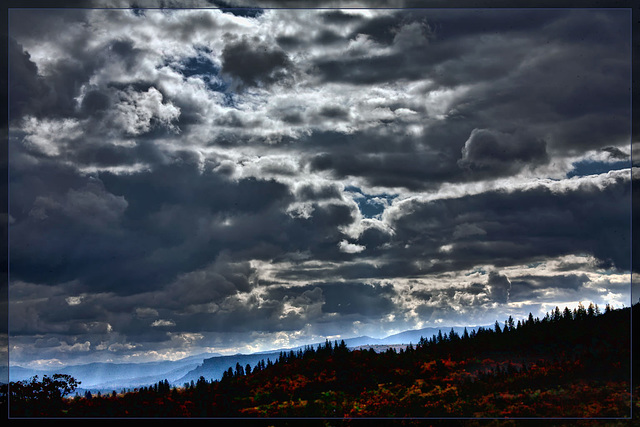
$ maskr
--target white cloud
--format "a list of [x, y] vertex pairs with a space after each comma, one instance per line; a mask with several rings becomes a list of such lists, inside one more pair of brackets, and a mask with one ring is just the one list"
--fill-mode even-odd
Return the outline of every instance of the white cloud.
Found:
[[150, 325], [153, 327], [158, 327], [175, 326], [175, 322], [171, 320], [168, 320], [160, 319], [155, 321]]
[[365, 250], [366, 248], [365, 246], [352, 243], [349, 242], [345, 240], [342, 240], [338, 245], [339, 247], [342, 252], [354, 254], [355, 253], [359, 253]]
[[80, 137], [83, 133], [82, 126], [78, 120], [68, 118], [62, 119], [40, 119], [30, 116], [24, 119], [21, 129], [26, 135], [23, 140], [24, 144], [35, 149], [43, 154], [50, 156], [56, 156], [60, 154], [69, 140], [73, 140]]
[[73, 306], [81, 304], [83, 297], [81, 296], [77, 296], [75, 297], [72, 296], [65, 298], [66, 302], [71, 306]]
[[[294, 9], [266, 10], [257, 20], [215, 10], [149, 10], [139, 17], [130, 10], [86, 10], [77, 15], [88, 22], [71, 23], [45, 38], [35, 26], [19, 40], [50, 92], [76, 101], [71, 117], [28, 116], [11, 131], [23, 139], [14, 147], [21, 162], [15, 182], [25, 188], [14, 194], [27, 208], [12, 213], [14, 232], [26, 221], [45, 227], [59, 219], [97, 230], [87, 245], [97, 249], [91, 260], [74, 244], [70, 259], [49, 241], [50, 253], [28, 252], [30, 262], [41, 257], [43, 271], [60, 260], [82, 258], [85, 268], [114, 243], [101, 237], [128, 236], [112, 253], [114, 269], [126, 258], [125, 274], [143, 273], [149, 264], [177, 272], [164, 287], [151, 280], [145, 288], [118, 290], [133, 295], [93, 298], [82, 278], [59, 287], [12, 283], [12, 327], [47, 334], [69, 334], [71, 321], [84, 331], [67, 349], [109, 351], [133, 357], [167, 358], [166, 345], [186, 352], [198, 343], [250, 349], [297, 344], [350, 330], [384, 335], [385, 331], [459, 321], [493, 323], [496, 313], [488, 303], [487, 274], [494, 266], [456, 267], [454, 256], [462, 244], [490, 238], [491, 226], [470, 213], [450, 224], [449, 240], [434, 240], [431, 247], [396, 225], [429, 202], [455, 198], [454, 208], [487, 191], [503, 193], [546, 188], [555, 195], [629, 181], [629, 170], [565, 179], [574, 162], [585, 160], [608, 162], [629, 153], [621, 143], [607, 142], [621, 151], [563, 147], [562, 132], [551, 136], [546, 147], [552, 162], [514, 171], [512, 176], [472, 178], [443, 170], [447, 163], [457, 161], [472, 128], [488, 128], [506, 132], [523, 125], [541, 135], [558, 130], [547, 116], [574, 108], [571, 102], [558, 106], [547, 93], [532, 101], [510, 101], [521, 85], [514, 78], [525, 68], [543, 73], [550, 49], [536, 48], [536, 61], [516, 63], [504, 73], [499, 69], [506, 53], [515, 58], [536, 42], [524, 29], [513, 43], [499, 32], [476, 43], [475, 35], [448, 39], [444, 30], [436, 39], [426, 21], [397, 20], [400, 11], [365, 9], [340, 11], [358, 18], [330, 24], [326, 10]], [[321, 291], [295, 289], [320, 281], [365, 280], [383, 270], [393, 276], [395, 313], [347, 321], [341, 313], [324, 313]], [[224, 70], [223, 50], [241, 39], [286, 54], [287, 80], [250, 88], [238, 88]], [[611, 275], [609, 282], [601, 281], [595, 258], [567, 255], [539, 265], [510, 265], [499, 268], [517, 289], [519, 275], [555, 276], [564, 268], [588, 276], [601, 298], [621, 299], [617, 286], [625, 278]], [[238, 183], [274, 181], [285, 186], [282, 204], [269, 205], [268, 194], [232, 194], [202, 185], [208, 190], [189, 196], [189, 190], [212, 176], [233, 190]], [[189, 171], [179, 183], [185, 194], [140, 194], [150, 188], [142, 182], [157, 169], [168, 165]], [[142, 319], [145, 327], [174, 329], [165, 342], [132, 344], [136, 337], [124, 335], [130, 322]], [[188, 322], [190, 318], [234, 319], [242, 333], [192, 332], [205, 326]], [[61, 188], [29, 186], [32, 181], [48, 181], [39, 167], [52, 163], [74, 177], [60, 179]], [[214, 91], [202, 75], [184, 76], [179, 70], [196, 57], [207, 60], [209, 77], [221, 85]], [[385, 210], [378, 218], [364, 218], [357, 205], [366, 194], [394, 194], [397, 198], [366, 198]], [[405, 261], [426, 270], [442, 266], [436, 275], [415, 271], [410, 279], [390, 267], [405, 253], [416, 258]], [[104, 96], [109, 107], [94, 116], [83, 110], [83, 99], [91, 92]], [[342, 79], [322, 74], [320, 64], [331, 60], [351, 62]], [[299, 331], [250, 333], [259, 321], [265, 328], [292, 320]], [[551, 288], [544, 298], [573, 301], [576, 291]], [[166, 235], [145, 229], [150, 219], [166, 219]], [[312, 167], [309, 160], [321, 153], [329, 154], [326, 170]], [[535, 301], [525, 300], [495, 309], [524, 310]], [[285, 298], [270, 301], [267, 290], [282, 285]], [[403, 62], [425, 69], [402, 79]], [[231, 260], [215, 265], [222, 240]], [[130, 181], [140, 186], [131, 199], [121, 196]], [[88, 303], [96, 303], [95, 319], [71, 318], [85, 315]], [[188, 250], [188, 264], [164, 255]], [[54, 300], [70, 317], [52, 313]], [[89, 173], [110, 184], [87, 183]], [[346, 186], [357, 186], [364, 194], [347, 194]], [[294, 231], [308, 233], [309, 241], [298, 241]], [[339, 206], [340, 214], [325, 214], [329, 205]], [[328, 225], [319, 232], [311, 228], [325, 221]], [[420, 53], [411, 58], [403, 55], [406, 50]], [[430, 172], [443, 164], [441, 176]], [[164, 259], [166, 263], [145, 263], [151, 259]], [[419, 184], [406, 186], [405, 176]], [[147, 254], [146, 241], [156, 246]], [[237, 199], [252, 207], [244, 211]], [[545, 113], [537, 123], [537, 109]], [[197, 230], [194, 238], [183, 230]], [[476, 63], [478, 53], [487, 56]]]
[[137, 135], [148, 132], [151, 127], [151, 123], [154, 118], [161, 124], [176, 132], [179, 130], [171, 123], [180, 116], [180, 109], [169, 103], [163, 103], [163, 98], [161, 93], [157, 89], [152, 87], [145, 92], [138, 92], [130, 89], [121, 93], [121, 101], [115, 107], [115, 112], [114, 123], [119, 126], [127, 133], [133, 135]]

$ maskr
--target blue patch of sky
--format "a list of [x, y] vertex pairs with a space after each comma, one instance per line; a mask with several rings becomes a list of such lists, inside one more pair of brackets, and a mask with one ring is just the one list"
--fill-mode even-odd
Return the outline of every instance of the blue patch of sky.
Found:
[[182, 74], [185, 78], [192, 77], [196, 77], [201, 79], [205, 83], [207, 88], [212, 91], [218, 92], [224, 95], [224, 106], [235, 107], [235, 94], [229, 90], [229, 84], [220, 76], [221, 68], [210, 59], [207, 55], [210, 51], [207, 47], [197, 48], [198, 51], [203, 53], [196, 56], [186, 58], [177, 66], [173, 67]]
[[379, 218], [384, 211], [384, 210], [398, 195], [382, 194], [377, 194], [373, 195], [365, 194], [360, 188], [353, 186], [346, 186], [344, 191], [354, 193], [354, 199], [358, 206], [360, 211], [365, 218]]
[[476, 267], [470, 272], [465, 274], [465, 276], [470, 276], [474, 274], [478, 273], [481, 275], [486, 275], [487, 273], [485, 269], [481, 267]]
[[228, 86], [220, 76], [219, 76], [221, 69], [207, 57], [199, 55], [195, 57], [190, 57], [181, 63], [180, 72], [186, 77], [190, 77], [194, 76], [199, 77], [206, 83], [208, 88], [211, 90], [219, 92], [225, 92], [228, 88]]
[[210, 0], [213, 4], [219, 7], [222, 12], [226, 13], [230, 13], [236, 16], [244, 17], [249, 18], [256, 18], [260, 16], [264, 13], [264, 10], [260, 8], [256, 8], [234, 7], [224, 1], [220, 0]]
[[566, 174], [567, 178], [600, 174], [615, 170], [630, 168], [631, 164], [629, 160], [618, 161], [614, 162], [607, 162], [586, 160], [573, 163], [573, 169]]
[[131, 8], [132, 12], [137, 16], [141, 17], [145, 16], [145, 10], [138, 7], [134, 4]]

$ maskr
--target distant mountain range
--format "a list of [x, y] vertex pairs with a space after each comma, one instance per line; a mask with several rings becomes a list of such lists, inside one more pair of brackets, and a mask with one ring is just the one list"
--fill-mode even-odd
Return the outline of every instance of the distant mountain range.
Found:
[[8, 376], [9, 381], [18, 381], [27, 380], [36, 375], [40, 377], [46, 375], [50, 376], [57, 373], [70, 375], [82, 383], [77, 390], [81, 392], [88, 390], [95, 392], [99, 391], [103, 392], [120, 391], [124, 388], [127, 389], [150, 385], [165, 379], [171, 382], [183, 376], [203, 363], [204, 359], [221, 355], [217, 353], [203, 353], [175, 361], [165, 361], [138, 363], [104, 363], [100, 362], [78, 365], [71, 365], [59, 368], [41, 369], [32, 369], [11, 365], [7, 372], [7, 367], [3, 366], [0, 374], [5, 380]]
[[[457, 334], [462, 335], [465, 327], [459, 327], [431, 327], [415, 330], [410, 330], [388, 336], [384, 338], [378, 339], [365, 336], [344, 340], [348, 347], [353, 347], [365, 345], [376, 345], [406, 344], [410, 343], [414, 345], [418, 343], [422, 337], [428, 339], [442, 331], [443, 334], [448, 334], [453, 329]], [[475, 326], [466, 328], [469, 334], [473, 330], [477, 330], [480, 326]], [[490, 326], [482, 326], [486, 328]]]
[[[239, 363], [243, 368], [248, 364], [252, 367], [260, 361], [269, 359], [275, 363], [282, 351], [295, 351], [310, 346], [317, 347], [321, 342], [293, 348], [286, 348], [249, 354], [240, 354], [224, 356], [217, 353], [209, 353], [199, 354], [175, 361], [168, 361], [137, 363], [94, 363], [79, 365], [72, 365], [61, 368], [41, 370], [32, 369], [11, 365], [7, 374], [7, 367], [2, 367], [0, 372], [1, 378], [17, 381], [27, 380], [36, 375], [40, 377], [56, 373], [67, 374], [82, 382], [76, 391], [81, 394], [86, 391], [106, 393], [118, 392], [155, 384], [166, 379], [172, 386], [181, 386], [192, 381], [196, 382], [201, 376], [209, 381], [220, 379], [225, 371]], [[440, 332], [448, 335], [452, 327], [428, 328], [410, 330], [378, 339], [366, 336], [357, 337], [343, 340], [349, 348], [371, 348], [379, 352], [391, 347], [395, 348], [399, 345], [417, 344], [421, 337], [430, 338]], [[453, 327], [453, 331], [461, 335], [465, 327]], [[466, 327], [469, 333], [479, 327]]]

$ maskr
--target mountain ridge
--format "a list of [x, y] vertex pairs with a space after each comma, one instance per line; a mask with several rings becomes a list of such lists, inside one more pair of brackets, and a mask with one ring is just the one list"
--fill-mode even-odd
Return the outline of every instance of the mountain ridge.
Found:
[[[2, 366], [0, 373], [3, 378], [13, 382], [27, 380], [36, 375], [40, 377], [56, 373], [69, 374], [81, 382], [77, 390], [80, 393], [87, 391], [103, 393], [148, 386], [167, 379], [173, 386], [181, 386], [192, 381], [196, 381], [202, 376], [209, 380], [219, 380], [224, 372], [238, 363], [244, 368], [249, 363], [252, 367], [260, 361], [270, 359], [274, 362], [282, 352], [299, 351], [311, 346], [316, 348], [325, 342], [317, 342], [293, 347], [282, 348], [251, 353], [237, 353], [233, 355], [224, 355], [217, 353], [202, 353], [174, 361], [130, 362], [125, 363], [111, 362], [93, 362], [56, 368], [38, 369], [26, 368], [19, 365]], [[368, 346], [392, 346], [417, 344], [422, 336], [427, 339], [441, 331], [448, 334], [451, 329], [460, 334], [466, 328], [469, 333], [481, 326], [444, 326], [407, 330], [381, 338], [362, 336], [331, 341], [345, 341], [346, 346], [353, 349]]]

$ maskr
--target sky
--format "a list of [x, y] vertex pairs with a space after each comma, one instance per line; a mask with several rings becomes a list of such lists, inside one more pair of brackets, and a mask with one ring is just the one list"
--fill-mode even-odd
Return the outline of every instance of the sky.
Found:
[[629, 306], [631, 274], [631, 17], [629, 9], [332, 9], [121, 9], [9, 9], [9, 213], [9, 358], [12, 364], [31, 367], [53, 367], [76, 363], [172, 360], [204, 352], [245, 353], [365, 335], [379, 337], [422, 327], [491, 325], [512, 315], [516, 320], [582, 304]]

